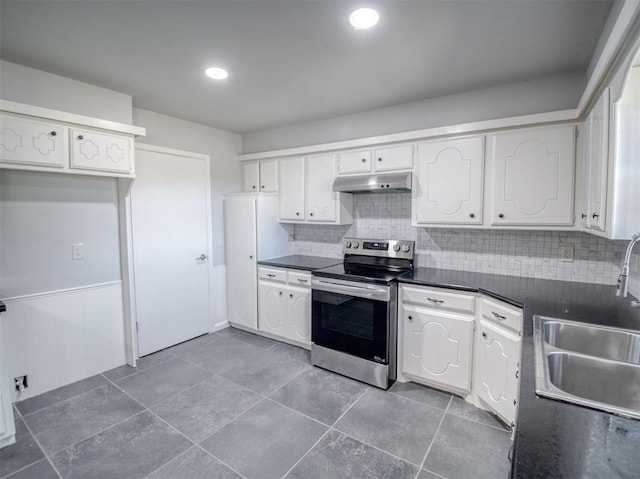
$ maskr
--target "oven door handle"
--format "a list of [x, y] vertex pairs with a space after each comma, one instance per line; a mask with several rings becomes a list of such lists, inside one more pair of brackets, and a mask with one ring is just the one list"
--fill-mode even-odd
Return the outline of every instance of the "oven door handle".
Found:
[[312, 279], [312, 288], [321, 291], [330, 292], [367, 298], [373, 297], [377, 297], [384, 301], [388, 301], [388, 290], [381, 288], [361, 287], [338, 284], [320, 280]]

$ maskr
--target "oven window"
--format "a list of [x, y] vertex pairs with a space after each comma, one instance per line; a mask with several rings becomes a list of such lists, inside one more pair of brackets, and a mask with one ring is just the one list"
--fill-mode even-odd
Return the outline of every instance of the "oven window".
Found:
[[312, 321], [312, 341], [316, 344], [374, 361], [386, 364], [388, 360], [387, 353], [387, 324], [388, 302], [355, 297], [336, 293], [313, 290]]

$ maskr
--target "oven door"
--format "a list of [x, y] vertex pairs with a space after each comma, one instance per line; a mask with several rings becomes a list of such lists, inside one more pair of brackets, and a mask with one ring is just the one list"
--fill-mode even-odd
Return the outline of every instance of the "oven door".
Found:
[[312, 283], [312, 342], [317, 345], [383, 364], [389, 364], [389, 324], [391, 301], [391, 287], [344, 281], [313, 278]]

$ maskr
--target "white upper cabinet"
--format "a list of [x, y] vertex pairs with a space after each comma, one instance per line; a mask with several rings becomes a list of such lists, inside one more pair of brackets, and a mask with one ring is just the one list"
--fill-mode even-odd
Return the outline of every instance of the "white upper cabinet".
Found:
[[368, 173], [372, 171], [371, 150], [359, 150], [357, 151], [352, 151], [342, 152], [338, 154], [339, 174]]
[[336, 156], [331, 154], [313, 156], [306, 158], [293, 158], [280, 160], [280, 222], [301, 222], [328, 224], [352, 224], [353, 194], [333, 192], [332, 186], [336, 176]]
[[572, 226], [573, 221], [575, 126], [571, 125], [521, 130], [488, 136], [488, 147], [492, 173], [492, 183], [491, 224], [501, 226], [506, 225]]
[[410, 170], [413, 166], [413, 154], [414, 148], [413, 144], [401, 144], [403, 145], [398, 145], [376, 148], [373, 153], [373, 167], [374, 171], [379, 172], [401, 170]]
[[0, 119], [0, 162], [5, 163], [29, 165], [51, 168], [63, 168], [67, 161], [67, 145], [68, 129], [58, 124], [26, 118], [1, 114]]
[[332, 191], [332, 186], [336, 176], [336, 160], [334, 154], [311, 157], [307, 159], [307, 206], [306, 210], [307, 214], [306, 219], [311, 222], [336, 222], [338, 213], [336, 205], [338, 193]]
[[242, 164], [243, 186], [243, 191], [248, 192], [257, 192], [274, 193], [278, 191], [278, 160], [263, 160], [252, 162], [245, 162]]
[[482, 224], [483, 214], [484, 148], [484, 136], [471, 138], [425, 142], [417, 145], [416, 166], [412, 196], [412, 225], [417, 226], [435, 224], [461, 224], [478, 225]]
[[280, 212], [279, 217], [280, 221], [293, 222], [304, 222], [305, 216], [305, 159], [301, 157], [297, 158], [289, 158], [281, 160], [279, 177], [280, 179], [280, 193], [279, 197], [280, 203]]
[[413, 167], [413, 144], [401, 144], [390, 146], [380, 147], [373, 149], [369, 149], [349, 151], [342, 152], [338, 154], [338, 175], [361, 174], [379, 172], [409, 170]]
[[133, 139], [110, 134], [73, 128], [70, 133], [71, 137], [71, 148], [70, 167], [76, 169], [107, 171], [126, 173], [132, 171], [133, 145]]
[[259, 162], [244, 162], [242, 165], [242, 187], [244, 192], [255, 192], [259, 191], [260, 173], [260, 166]]

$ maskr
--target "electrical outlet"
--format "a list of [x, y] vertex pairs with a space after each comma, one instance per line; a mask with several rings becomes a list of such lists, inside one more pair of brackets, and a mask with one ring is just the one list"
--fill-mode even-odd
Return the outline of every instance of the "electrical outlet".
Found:
[[26, 375], [22, 375], [24, 376], [19, 376], [15, 378], [14, 377], [15, 390], [19, 392], [21, 392], [25, 390], [28, 386], [28, 376]]
[[640, 254], [636, 253], [631, 255], [630, 262], [630, 272], [633, 274], [640, 274]]
[[560, 248], [560, 260], [564, 262], [573, 262], [574, 260], [574, 249], [573, 245], [561, 245]]
[[84, 244], [80, 243], [75, 243], [77, 244], [72, 244], [72, 259], [75, 260], [80, 260], [84, 259]]

